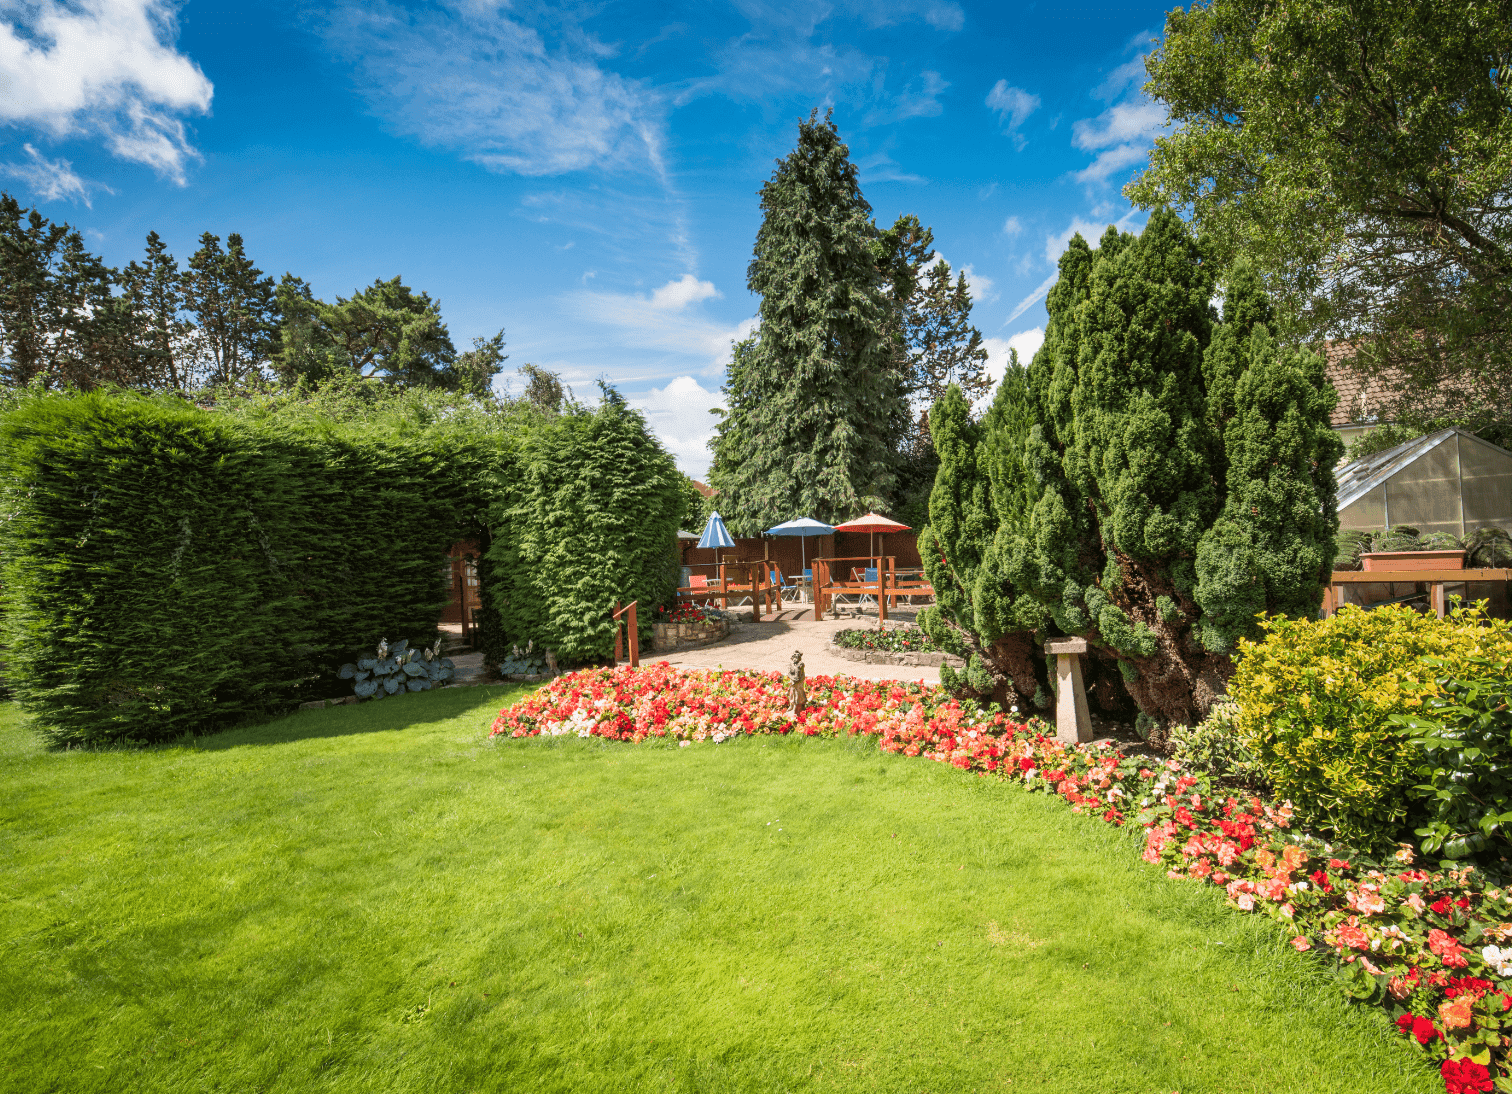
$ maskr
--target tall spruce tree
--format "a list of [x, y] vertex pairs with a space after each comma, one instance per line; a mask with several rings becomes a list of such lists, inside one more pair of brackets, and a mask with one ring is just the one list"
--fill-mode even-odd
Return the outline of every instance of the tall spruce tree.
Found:
[[799, 124], [798, 143], [761, 190], [763, 218], [747, 283], [761, 298], [759, 335], [736, 352], [726, 389], [729, 407], [716, 432], [711, 482], [721, 493], [721, 511], [735, 534], [747, 534], [802, 514], [833, 523], [888, 505], [895, 481], [895, 446], [907, 423], [903, 384], [889, 346], [890, 307], [873, 246], [877, 234], [854, 167], [831, 119], [815, 114]]

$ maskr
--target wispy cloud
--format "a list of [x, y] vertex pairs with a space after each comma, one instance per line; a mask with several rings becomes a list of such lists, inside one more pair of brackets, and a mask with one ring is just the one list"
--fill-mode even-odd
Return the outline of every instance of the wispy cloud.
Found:
[[855, 164], [864, 182], [894, 182], [923, 183], [929, 181], [922, 176], [905, 171], [886, 152], [877, 152], [856, 160]]
[[[1144, 159], [1156, 136], [1167, 124], [1167, 115], [1164, 108], [1152, 102], [1143, 92], [1144, 58], [1143, 53], [1116, 68], [1090, 92], [1093, 97], [1112, 104], [1095, 117], [1076, 120], [1072, 127], [1072, 145], [1083, 151], [1097, 153], [1092, 163], [1072, 176], [1076, 181], [1090, 185], [1106, 184], [1110, 176]], [[1131, 39], [1129, 49], [1148, 45], [1149, 34], [1140, 34]]]
[[1052, 274], [1034, 290], [1019, 302], [1002, 325], [1006, 326], [1012, 323], [1031, 307], [1046, 296], [1057, 280], [1059, 275], [1058, 270]]
[[1010, 215], [1004, 222], [1002, 229], [1003, 234], [1011, 238], [1019, 235], [1022, 231], [1023, 226], [1019, 218], [1015, 215]]
[[1004, 133], [1012, 139], [1016, 148], [1022, 150], [1027, 140], [1018, 130], [1041, 104], [1040, 98], [1023, 89], [1009, 85], [1007, 81], [1000, 79], [989, 92], [985, 100], [988, 107], [998, 114]]
[[564, 10], [531, 26], [509, 14], [506, 6], [454, 0], [441, 8], [414, 9], [383, 1], [356, 3], [348, 1], [333, 10], [322, 30], [332, 49], [353, 64], [358, 87], [371, 109], [395, 131], [429, 146], [450, 150], [493, 171], [526, 175], [552, 175], [593, 167], [648, 168], [662, 175], [663, 117], [658, 95], [646, 85], [608, 70], [602, 62], [611, 51], [584, 32]]
[[746, 337], [757, 326], [754, 318], [732, 326], [707, 318], [696, 305], [719, 294], [712, 283], [686, 275], [658, 288], [649, 296], [633, 293], [579, 291], [562, 297], [563, 309], [576, 321], [612, 328], [618, 343], [670, 354], [672, 368], [702, 372], [718, 372], [730, 359], [732, 343]]
[[49, 160], [30, 144], [24, 144], [23, 150], [30, 162], [0, 164], [0, 174], [21, 180], [38, 199], [45, 201], [68, 199], [90, 206], [90, 189], [101, 189], [111, 193], [108, 187], [84, 181], [73, 169], [71, 162], [65, 159]]
[[23, 2], [0, 2], [0, 122], [41, 131], [57, 139], [74, 136], [98, 136], [115, 156], [149, 167], [182, 186], [187, 163], [199, 156], [190, 143], [181, 116], [208, 111], [214, 88], [196, 64], [174, 47], [176, 5], [164, 0], [81, 0], [77, 3], [43, 0]]
[[888, 103], [870, 112], [862, 123], [868, 127], [896, 122], [915, 117], [935, 117], [942, 113], [943, 107], [938, 98], [950, 85], [937, 72], [926, 70], [921, 73], [918, 81], [912, 81]]

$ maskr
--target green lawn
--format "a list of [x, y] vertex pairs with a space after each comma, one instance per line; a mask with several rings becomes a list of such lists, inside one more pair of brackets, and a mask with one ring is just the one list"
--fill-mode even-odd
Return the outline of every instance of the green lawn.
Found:
[[0, 1089], [19, 1092], [488, 1091], [742, 1091], [1383, 1092], [1442, 1090], [1436, 1076], [1374, 1011], [1353, 1009], [1263, 921], [1224, 910], [1215, 891], [1169, 880], [1139, 861], [1132, 837], [1072, 815], [1064, 803], [847, 741], [758, 739], [678, 749], [571, 739], [489, 742], [484, 735], [508, 689], [456, 689], [301, 715], [168, 750], [53, 753], [42, 750], [11, 707], [0, 724]]

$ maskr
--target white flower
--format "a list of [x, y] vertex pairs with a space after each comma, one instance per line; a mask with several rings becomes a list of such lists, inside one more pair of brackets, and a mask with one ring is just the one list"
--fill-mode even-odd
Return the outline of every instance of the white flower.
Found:
[[679, 747], [688, 747], [692, 742], [687, 740], [679, 741]]
[[1487, 963], [1495, 968], [1498, 976], [1502, 978], [1512, 977], [1512, 948], [1503, 949], [1495, 945], [1489, 945], [1482, 949], [1482, 956]]

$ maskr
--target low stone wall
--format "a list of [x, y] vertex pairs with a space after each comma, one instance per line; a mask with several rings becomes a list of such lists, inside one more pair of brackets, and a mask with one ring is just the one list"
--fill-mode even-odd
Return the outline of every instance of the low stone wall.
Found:
[[959, 669], [966, 665], [962, 658], [939, 651], [894, 651], [854, 649], [841, 646], [832, 639], [827, 648], [829, 652], [841, 658], [853, 661], [874, 664], [882, 664], [938, 668], [943, 664]]
[[686, 648], [704, 645], [727, 638], [730, 632], [730, 623], [726, 619], [692, 623], [656, 623], [651, 647], [653, 652], [664, 653]]

